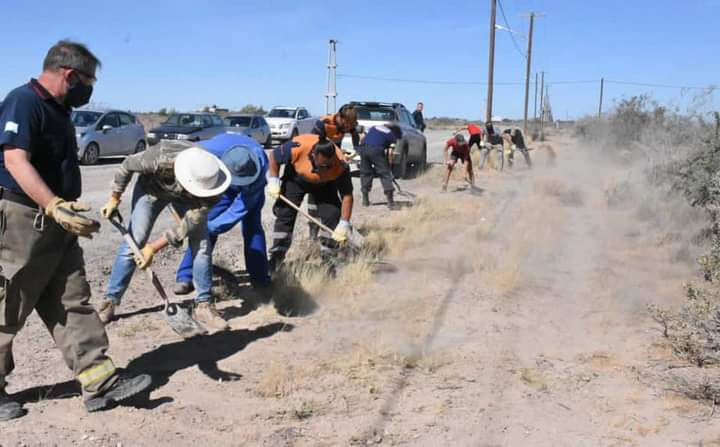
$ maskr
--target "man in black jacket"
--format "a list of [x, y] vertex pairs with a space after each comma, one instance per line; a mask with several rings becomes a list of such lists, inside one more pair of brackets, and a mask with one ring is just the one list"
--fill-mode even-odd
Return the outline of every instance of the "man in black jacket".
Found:
[[422, 102], [418, 102], [416, 110], [412, 113], [417, 128], [423, 133], [426, 127], [423, 116], [422, 112], [423, 112], [424, 105]]

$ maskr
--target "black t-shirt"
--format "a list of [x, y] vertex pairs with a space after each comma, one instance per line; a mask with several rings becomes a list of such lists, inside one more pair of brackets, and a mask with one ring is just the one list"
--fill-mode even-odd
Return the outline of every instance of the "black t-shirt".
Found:
[[[81, 177], [77, 154], [78, 150], [74, 126], [70, 117], [70, 109], [58, 103], [52, 95], [33, 78], [29, 83], [17, 88], [8, 94], [0, 107], [0, 148], [4, 151], [7, 146], [17, 147], [30, 153], [30, 161], [49, 188], [57, 195], [66, 200], [76, 200], [81, 194]], [[0, 152], [0, 186], [20, 193], [24, 192], [5, 167], [4, 152]]]

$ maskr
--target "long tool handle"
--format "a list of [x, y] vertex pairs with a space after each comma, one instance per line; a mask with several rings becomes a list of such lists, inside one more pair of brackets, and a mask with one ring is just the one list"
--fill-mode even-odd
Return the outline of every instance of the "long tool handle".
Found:
[[279, 194], [278, 198], [294, 209], [322, 229], [330, 234], [334, 231], [325, 225], [320, 221], [312, 216], [281, 194]]
[[[117, 228], [130, 248], [134, 255], [143, 258], [142, 253], [132, 236], [122, 224], [112, 217], [110, 220], [111, 224]], [[160, 283], [159, 280], [150, 267], [146, 267], [146, 271], [149, 279], [165, 303], [166, 307], [169, 305], [169, 299], [164, 289]]]

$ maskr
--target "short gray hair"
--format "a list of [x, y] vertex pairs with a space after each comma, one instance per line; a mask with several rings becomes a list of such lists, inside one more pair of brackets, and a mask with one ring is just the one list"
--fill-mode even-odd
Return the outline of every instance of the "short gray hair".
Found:
[[67, 40], [61, 40], [49, 49], [43, 63], [43, 71], [55, 71], [64, 67], [76, 69], [80, 72], [92, 74], [101, 64], [100, 60], [84, 45], [80, 43]]

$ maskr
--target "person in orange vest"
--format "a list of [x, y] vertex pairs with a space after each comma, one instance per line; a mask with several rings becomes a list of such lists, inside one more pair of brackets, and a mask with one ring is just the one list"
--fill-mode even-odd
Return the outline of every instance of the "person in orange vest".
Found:
[[[335, 252], [339, 244], [347, 240], [352, 230], [350, 222], [353, 206], [353, 187], [350, 174], [350, 169], [341, 150], [331, 141], [312, 134], [304, 134], [296, 137], [271, 152], [269, 158], [268, 194], [276, 200], [272, 210], [276, 217], [269, 263], [271, 272], [277, 272], [291, 246], [297, 211], [280, 198], [280, 194], [299, 207], [307, 194], [316, 205], [318, 218], [324, 225], [335, 229], [331, 235], [320, 236], [321, 253], [325, 259], [329, 259]], [[283, 177], [279, 178], [280, 165], [285, 165]]]

